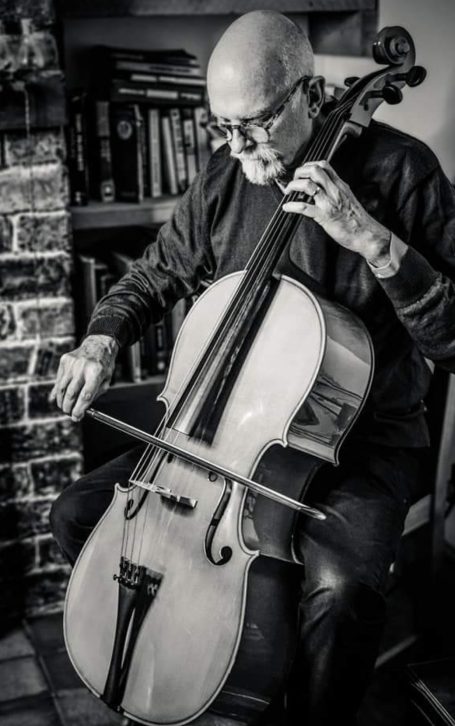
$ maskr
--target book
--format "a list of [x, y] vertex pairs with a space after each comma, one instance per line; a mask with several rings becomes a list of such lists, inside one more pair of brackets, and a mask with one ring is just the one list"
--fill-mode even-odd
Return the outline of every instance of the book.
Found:
[[177, 301], [172, 310], [170, 314], [171, 316], [171, 326], [172, 344], [174, 344], [178, 335], [180, 329], [186, 315], [188, 311], [188, 302], [185, 298], [181, 298], [181, 299]]
[[141, 140], [141, 126], [142, 120], [138, 104], [113, 104], [111, 108], [111, 131], [113, 168], [117, 199], [121, 201], [136, 202], [143, 202], [144, 194], [143, 162], [142, 160], [143, 148]]
[[79, 282], [81, 305], [81, 329], [85, 330], [87, 327], [94, 308], [96, 304], [97, 300], [95, 265], [96, 261], [92, 255], [78, 254], [77, 259], [78, 265], [80, 269]]
[[140, 124], [139, 125], [139, 138], [141, 150], [140, 152], [142, 165], [143, 194], [145, 198], [150, 196], [150, 169], [149, 138], [147, 126], [148, 124], [148, 118], [147, 109], [139, 107]]
[[87, 134], [88, 98], [86, 92], [76, 92], [70, 98], [68, 104], [68, 169], [70, 180], [70, 184], [71, 204], [78, 206], [84, 206], [88, 204], [89, 188], [88, 165], [88, 139]]
[[194, 108], [194, 119], [197, 157], [197, 166], [198, 170], [203, 169], [207, 163], [210, 156], [209, 141], [208, 134], [206, 130], [207, 120], [207, 110], [203, 107]]
[[204, 93], [203, 89], [191, 87], [176, 87], [171, 84], [162, 84], [138, 83], [117, 78], [113, 78], [110, 85], [110, 100], [114, 102], [128, 102], [139, 103], [150, 102], [159, 105], [193, 105], [197, 106], [202, 104], [204, 99]]
[[161, 141], [160, 118], [160, 111], [156, 108], [150, 108], [147, 110], [148, 118], [148, 123], [147, 127], [149, 140], [148, 146], [149, 156], [150, 184], [150, 193], [152, 198], [156, 198], [162, 196], [162, 177], [161, 154]]
[[106, 269], [100, 270], [97, 279], [97, 291], [98, 299], [100, 299], [106, 295], [109, 291], [112, 285], [116, 282], [117, 278], [106, 266]]
[[[80, 322], [83, 332], [87, 327], [94, 309], [98, 301], [107, 291], [103, 286], [105, 282], [104, 278], [110, 274], [106, 263], [96, 258], [92, 255], [84, 254], [77, 254], [77, 260], [79, 285], [80, 309], [82, 313]], [[109, 284], [112, 284], [112, 277]]]
[[[125, 359], [126, 375], [127, 379], [133, 382], [140, 382], [142, 379], [141, 354], [141, 345], [139, 341], [125, 348]], [[122, 276], [128, 273], [134, 261], [134, 259], [128, 255], [117, 251], [111, 251], [111, 258], [118, 273]]]
[[152, 323], [145, 332], [140, 341], [141, 361], [141, 366], [143, 375], [147, 376], [156, 375], [156, 356], [155, 333], [154, 326]]
[[121, 79], [135, 83], [140, 83], [158, 87], [165, 87], [169, 84], [176, 87], [180, 86], [184, 90], [190, 88], [196, 91], [200, 88], [205, 88], [206, 84], [206, 79], [201, 76], [184, 76], [176, 74], [149, 73], [131, 72], [123, 72], [116, 71], [115, 78]]
[[113, 172], [110, 131], [110, 110], [108, 101], [98, 100], [94, 100], [93, 105], [91, 137], [91, 148], [89, 172], [90, 185], [91, 193], [94, 198], [106, 203], [114, 201], [115, 197], [115, 188]]
[[192, 182], [196, 175], [197, 171], [196, 142], [194, 124], [193, 113], [191, 108], [183, 108], [181, 112], [182, 116], [183, 139], [186, 162], [188, 185]]
[[147, 49], [125, 48], [101, 45], [95, 47], [95, 52], [99, 53], [112, 62], [120, 60], [127, 61], [133, 61], [152, 62], [169, 65], [175, 64], [185, 66], [199, 66], [196, 56], [183, 49]]
[[168, 111], [161, 113], [162, 145], [162, 159], [163, 177], [167, 186], [167, 190], [170, 194], [174, 195], [178, 194], [175, 154], [174, 150], [170, 116]]
[[155, 338], [155, 368], [154, 372], [157, 374], [161, 374], [166, 371], [168, 364], [169, 349], [167, 335], [166, 321], [163, 319], [154, 324]]
[[173, 107], [169, 112], [173, 142], [175, 160], [177, 183], [178, 192], [184, 192], [188, 184], [188, 180], [184, 145], [181, 114], [179, 108]]
[[131, 382], [137, 383], [142, 380], [141, 351], [141, 346], [139, 341], [137, 341], [126, 347], [125, 351], [126, 365], [126, 371], [128, 378]]
[[126, 60], [116, 59], [112, 65], [112, 73], [115, 74], [119, 72], [163, 74], [186, 78], [200, 78], [200, 70], [199, 66], [183, 65], [154, 62], [145, 62], [137, 60]]

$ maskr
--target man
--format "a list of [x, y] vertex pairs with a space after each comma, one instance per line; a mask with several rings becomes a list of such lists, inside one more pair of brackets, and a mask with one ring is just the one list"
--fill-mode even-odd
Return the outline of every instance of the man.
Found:
[[[419, 484], [420, 452], [429, 443], [421, 402], [432, 376], [426, 358], [453, 369], [455, 358], [455, 302], [454, 287], [455, 197], [433, 154], [422, 143], [383, 125], [373, 124], [360, 139], [344, 142], [332, 162], [301, 163], [310, 139], [317, 129], [323, 102], [323, 79], [313, 75], [312, 51], [307, 39], [291, 21], [278, 13], [258, 11], [244, 15], [229, 27], [214, 50], [208, 68], [208, 91], [212, 111], [228, 142], [216, 152], [179, 203], [173, 217], [131, 271], [98, 303], [82, 346], [62, 358], [53, 395], [62, 410], [78, 421], [97, 395], [108, 387], [119, 348], [137, 339], [151, 320], [156, 320], [182, 296], [190, 295], [205, 278], [213, 279], [244, 268], [283, 193], [295, 190], [311, 195], [313, 202], [291, 201], [283, 208], [303, 218], [279, 269], [305, 281], [310, 288], [348, 307], [367, 324], [376, 353], [376, 370], [368, 405], [344, 452], [340, 466], [320, 478], [310, 489], [310, 502], [328, 514], [325, 523], [303, 518], [298, 525], [297, 546], [306, 566], [300, 603], [301, 644], [290, 686], [290, 723], [311, 726], [353, 722], [374, 663], [384, 618], [384, 587], [410, 502]], [[74, 562], [87, 536], [110, 502], [115, 481], [127, 480], [138, 454], [128, 454], [69, 487], [55, 503], [52, 514], [53, 531], [69, 560]]]

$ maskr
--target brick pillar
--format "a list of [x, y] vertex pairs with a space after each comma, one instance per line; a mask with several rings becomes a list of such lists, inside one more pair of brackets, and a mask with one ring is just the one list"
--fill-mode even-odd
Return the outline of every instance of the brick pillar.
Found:
[[74, 328], [70, 278], [72, 263], [64, 137], [61, 129], [32, 132], [31, 144], [25, 132], [1, 133], [0, 138], [2, 150], [2, 166], [0, 170], [0, 388], [0, 578], [2, 615], [13, 617], [59, 608], [63, 599], [69, 571], [49, 531], [49, 511], [52, 502], [64, 486], [81, 474], [81, 443], [77, 426], [47, 402], [61, 354], [74, 346]]

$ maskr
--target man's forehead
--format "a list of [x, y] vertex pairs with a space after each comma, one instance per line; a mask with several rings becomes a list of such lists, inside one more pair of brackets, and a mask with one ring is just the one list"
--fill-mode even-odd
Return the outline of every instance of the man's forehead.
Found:
[[252, 78], [247, 82], [239, 83], [236, 87], [234, 83], [216, 85], [209, 88], [209, 100], [212, 112], [225, 119], [238, 118], [248, 119], [260, 116], [268, 112], [282, 96], [286, 89], [277, 84], [256, 82]]

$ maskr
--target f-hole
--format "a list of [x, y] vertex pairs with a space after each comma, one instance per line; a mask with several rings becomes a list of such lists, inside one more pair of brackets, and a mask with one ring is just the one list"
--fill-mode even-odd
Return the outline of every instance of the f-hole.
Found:
[[205, 539], [205, 548], [206, 556], [213, 565], [220, 566], [226, 564], [232, 558], [232, 548], [226, 545], [220, 548], [217, 554], [213, 551], [213, 542], [219, 523], [223, 517], [230, 499], [232, 490], [232, 482], [229, 480], [225, 480], [225, 487], [221, 498], [215, 510], [207, 531]]

